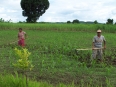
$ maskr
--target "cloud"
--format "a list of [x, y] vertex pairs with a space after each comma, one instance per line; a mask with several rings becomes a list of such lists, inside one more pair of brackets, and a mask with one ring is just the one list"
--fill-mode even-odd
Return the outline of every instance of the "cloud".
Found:
[[[48, 10], [46, 10], [46, 12], [41, 16], [40, 17], [38, 21], [53, 22], [67, 22], [68, 20], [73, 21], [75, 19], [77, 19], [81, 21], [92, 21], [97, 20], [99, 22], [106, 22], [108, 18], [110, 18], [114, 19], [115, 22], [116, 20], [116, 9], [115, 5], [116, 1], [114, 0], [94, 0], [96, 1], [92, 0], [49, 0], [50, 4], [50, 6]], [[1, 0], [0, 7], [0, 17], [7, 20], [11, 19], [15, 22], [21, 21], [25, 21], [26, 17], [23, 17], [22, 14], [22, 10], [20, 4], [20, 0], [3, 0], [2, 2]]]
[[18, 11], [16, 10], [12, 10], [8, 9], [7, 12], [12, 12], [13, 13]]
[[[22, 16], [22, 11], [20, 5], [20, 0], [3, 0], [2, 2], [1, 0], [0, 7], [0, 17], [7, 21], [7, 20], [11, 20], [10, 19], [14, 22], [17, 22], [21, 19], [19, 18], [23, 18], [20, 16]], [[23, 20], [25, 19], [22, 19], [22, 21]]]
[[[92, 20], [90, 21], [98, 20], [100, 22], [104, 22], [108, 19], [106, 18], [115, 18], [112, 14], [116, 13], [115, 12], [114, 10], [112, 12], [112, 8], [113, 10], [115, 6], [116, 5], [112, 6], [111, 4], [115, 2], [114, 0], [108, 0], [104, 1], [98, 0], [95, 1], [91, 0], [66, 0], [68, 1], [62, 0], [58, 0], [60, 1], [54, 0], [56, 1], [51, 1], [50, 7], [46, 13], [41, 18], [40, 16], [40, 20], [45, 18], [46, 20], [48, 16], [48, 19], [51, 19], [46, 21], [55, 21], [59, 19], [59, 21], [63, 21], [65, 22], [69, 20], [71, 21], [75, 19], [79, 19], [80, 21], [83, 20], [81, 21], [85, 20], [83, 21]], [[108, 4], [110, 1], [110, 5], [109, 6]]]
[[2, 7], [0, 7], [0, 13], [4, 12], [4, 8]]
[[112, 14], [115, 15], [116, 15], [116, 6], [113, 10], [112, 8]]

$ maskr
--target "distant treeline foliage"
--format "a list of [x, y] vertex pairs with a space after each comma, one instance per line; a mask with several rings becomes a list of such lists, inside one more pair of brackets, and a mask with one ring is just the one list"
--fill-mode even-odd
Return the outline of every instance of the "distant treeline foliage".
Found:
[[[75, 19], [71, 22], [72, 21], [67, 21], [67, 23], [74, 23], [72, 24], [77, 23], [78, 25], [78, 23], [91, 24], [99, 24], [99, 22], [97, 20], [93, 21], [86, 21], [88, 22], [82, 21], [77, 20], [79, 19]], [[114, 20], [109, 18], [108, 20], [107, 18], [106, 24], [112, 24], [116, 24], [116, 22], [114, 23]]]
[[2, 18], [0, 18], [0, 22], [5, 23], [6, 22], [7, 23], [11, 23], [13, 21], [11, 19], [6, 21]]

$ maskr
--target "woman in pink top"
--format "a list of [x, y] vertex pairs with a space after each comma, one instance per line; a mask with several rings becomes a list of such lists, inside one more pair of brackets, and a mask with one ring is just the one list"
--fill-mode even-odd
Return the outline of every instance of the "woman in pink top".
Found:
[[22, 31], [22, 28], [19, 28], [18, 39], [18, 45], [22, 46], [23, 48], [25, 45], [26, 32]]

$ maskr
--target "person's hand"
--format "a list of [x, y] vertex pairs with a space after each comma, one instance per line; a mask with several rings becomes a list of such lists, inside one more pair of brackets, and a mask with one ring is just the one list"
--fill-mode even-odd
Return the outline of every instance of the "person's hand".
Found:
[[92, 47], [92, 50], [94, 50], [94, 47]]
[[18, 38], [18, 42], [19, 41], [22, 39]]
[[106, 46], [104, 46], [104, 49], [106, 49]]
[[27, 39], [27, 36], [25, 36], [25, 39]]

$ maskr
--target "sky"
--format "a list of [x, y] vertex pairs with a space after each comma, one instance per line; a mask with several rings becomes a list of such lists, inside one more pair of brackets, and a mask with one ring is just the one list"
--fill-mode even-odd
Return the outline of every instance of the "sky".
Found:
[[[100, 23], [106, 23], [109, 18], [114, 20], [115, 23], [116, 21], [116, 0], [49, 0], [50, 5], [48, 9], [46, 11], [38, 20], [38, 22], [64, 22], [71, 21], [71, 22], [76, 19], [78, 19], [80, 21], [93, 21], [97, 20]], [[7, 21], [11, 19], [13, 23], [14, 22], [25, 21], [27, 17], [22, 16], [22, 9], [20, 5], [20, 1], [22, 0], [0, 0], [0, 18], [2, 18], [6, 21]]]

